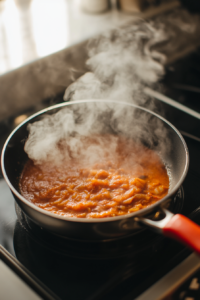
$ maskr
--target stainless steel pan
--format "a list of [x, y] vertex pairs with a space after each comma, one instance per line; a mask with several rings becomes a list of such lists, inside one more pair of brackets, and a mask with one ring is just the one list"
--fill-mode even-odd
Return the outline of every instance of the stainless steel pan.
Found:
[[[187, 173], [189, 164], [189, 158], [187, 146], [183, 138], [177, 129], [165, 119], [150, 111], [132, 104], [111, 101], [95, 100], [86, 100], [56, 105], [37, 113], [18, 126], [9, 136], [3, 148], [1, 161], [3, 174], [5, 179], [11, 190], [16, 201], [21, 208], [30, 219], [43, 228], [57, 235], [74, 239], [91, 240], [101, 240], [125, 237], [139, 232], [143, 226], [147, 226], [161, 233], [181, 241], [196, 251], [200, 253], [200, 227], [195, 224], [185, 217], [180, 215], [174, 215], [166, 209], [173, 200], [178, 190], [183, 182]], [[64, 107], [79, 113], [84, 107], [84, 114], [90, 114], [93, 112], [98, 115], [98, 122], [102, 122], [101, 132], [109, 132], [115, 134], [122, 134], [134, 138], [139, 138], [147, 145], [152, 148], [159, 149], [160, 155], [170, 168], [172, 178], [168, 195], [154, 204], [144, 209], [127, 215], [100, 219], [91, 219], [63, 217], [44, 210], [27, 201], [19, 192], [19, 178], [24, 165], [28, 158], [24, 150], [24, 145], [28, 136], [27, 125], [39, 120], [46, 114], [53, 114]], [[157, 128], [162, 128], [167, 137], [163, 137], [162, 142], [167, 143], [163, 146], [159, 148], [160, 138]], [[164, 216], [164, 219], [156, 221], [155, 216], [159, 210]], [[145, 136], [149, 137], [145, 141]]]

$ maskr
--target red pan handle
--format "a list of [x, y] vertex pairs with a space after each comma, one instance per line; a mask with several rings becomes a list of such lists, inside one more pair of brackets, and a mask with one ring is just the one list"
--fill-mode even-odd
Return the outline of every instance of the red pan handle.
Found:
[[199, 226], [195, 223], [186, 217], [180, 214], [178, 214], [173, 216], [163, 228], [163, 234], [168, 237], [175, 239], [184, 244], [199, 254], [200, 254], [200, 226]]
[[152, 229], [153, 230], [166, 236], [174, 239], [184, 244], [199, 254], [200, 254], [200, 226], [199, 226], [195, 223], [186, 217], [180, 214], [175, 215], [166, 209], [165, 208], [161, 209], [165, 214], [164, 220], [156, 221], [145, 218], [139, 217], [135, 217], [135, 221]]

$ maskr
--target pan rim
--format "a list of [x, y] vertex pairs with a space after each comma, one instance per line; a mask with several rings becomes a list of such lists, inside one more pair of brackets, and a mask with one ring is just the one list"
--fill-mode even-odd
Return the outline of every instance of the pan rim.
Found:
[[[189, 166], [189, 153], [186, 142], [181, 134], [177, 128], [167, 120], [161, 116], [154, 112], [150, 110], [140, 106], [127, 102], [123, 102], [114, 100], [90, 99], [84, 99], [71, 102], [62, 103], [51, 106], [36, 113], [32, 115], [16, 127], [10, 134], [6, 140], [3, 147], [1, 155], [1, 166], [3, 175], [6, 182], [11, 190], [15, 196], [19, 199], [26, 205], [38, 212], [49, 217], [67, 222], [90, 223], [101, 223], [112, 222], [132, 218], [134, 218], [139, 215], [146, 215], [151, 212], [157, 207], [159, 207], [168, 200], [176, 193], [183, 182], [187, 174]], [[174, 130], [180, 139], [183, 145], [185, 150], [186, 160], [184, 170], [179, 180], [175, 186], [165, 197], [161, 199], [157, 202], [147, 207], [135, 212], [121, 216], [102, 218], [85, 218], [67, 217], [58, 215], [54, 213], [49, 212], [43, 209], [38, 207], [34, 204], [30, 202], [26, 199], [14, 188], [9, 179], [6, 172], [4, 163], [4, 159], [7, 146], [10, 140], [15, 133], [25, 124], [36, 117], [37, 117], [54, 109], [65, 107], [69, 105], [77, 104], [82, 103], [90, 103], [88, 102], [97, 103], [114, 103], [123, 105], [127, 105], [146, 112], [160, 119], [161, 120]]]

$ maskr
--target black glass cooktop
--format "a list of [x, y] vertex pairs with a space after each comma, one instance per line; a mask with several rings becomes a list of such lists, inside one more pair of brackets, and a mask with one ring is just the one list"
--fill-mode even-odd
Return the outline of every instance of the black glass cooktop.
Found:
[[[133, 299], [145, 290], [190, 254], [191, 252], [182, 245], [147, 230], [137, 235], [124, 239], [106, 242], [83, 243], [69, 240], [63, 240], [44, 231], [29, 220], [15, 203], [10, 191], [1, 175], [0, 182], [0, 244], [4, 247], [32, 273], [61, 299], [91, 299], [119, 299], [126, 300]], [[190, 157], [190, 166], [189, 171], [173, 207], [174, 212], [180, 212], [189, 217], [200, 224], [200, 135], [200, 121], [163, 103], [158, 102], [157, 106], [161, 113], [180, 130], [196, 136], [197, 140], [184, 136], [189, 149]], [[200, 73], [195, 55], [200, 58], [200, 54], [190, 55], [188, 64], [179, 62], [173, 71], [169, 68], [166, 78], [162, 83], [165, 87], [165, 94], [195, 110], [200, 112], [200, 93], [196, 91], [186, 91], [179, 87], [184, 85], [200, 87], [198, 80]], [[0, 135], [1, 148], [9, 133], [13, 128], [14, 117], [1, 124]], [[43, 102], [44, 107], [62, 101], [62, 95], [58, 95], [52, 102], [48, 100]], [[193, 75], [184, 77], [181, 71], [181, 65], [192, 73], [196, 74], [195, 80], [191, 81]]]

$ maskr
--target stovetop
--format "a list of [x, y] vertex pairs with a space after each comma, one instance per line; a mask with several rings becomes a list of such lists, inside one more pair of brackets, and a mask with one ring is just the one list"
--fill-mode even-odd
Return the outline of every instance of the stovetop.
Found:
[[[0, 184], [0, 243], [43, 283], [62, 299], [121, 299], [126, 300], [133, 299], [173, 268], [191, 253], [188, 249], [174, 241], [168, 239], [146, 230], [137, 235], [121, 240], [97, 243], [80, 243], [76, 241], [64, 240], [50, 235], [30, 221], [15, 203], [12, 195], [1, 175]], [[180, 130], [196, 136], [197, 140], [184, 136], [189, 149], [190, 157], [190, 168], [187, 176], [180, 191], [174, 207], [174, 212], [180, 212], [189, 217], [200, 225], [200, 196], [199, 192], [200, 172], [200, 141], [199, 120], [163, 103], [155, 100], [160, 113], [170, 121]], [[200, 86], [200, 49], [197, 52], [167, 68], [167, 74], [162, 83], [166, 95], [195, 110], [200, 112], [200, 94], [198, 90]], [[0, 129], [0, 146], [2, 147], [5, 140], [9, 133], [14, 127], [16, 115], [1, 124]], [[47, 99], [41, 103], [40, 108], [62, 102], [62, 95], [58, 95], [52, 100]], [[28, 115], [38, 109], [34, 108], [21, 113]], [[191, 92], [191, 86], [196, 86], [196, 90]], [[189, 90], [185, 90], [189, 86]]]

